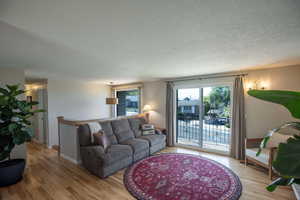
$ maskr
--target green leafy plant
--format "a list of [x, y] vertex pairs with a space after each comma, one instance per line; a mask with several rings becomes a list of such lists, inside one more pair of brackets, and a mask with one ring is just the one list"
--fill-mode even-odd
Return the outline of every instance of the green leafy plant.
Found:
[[19, 89], [19, 85], [6, 85], [6, 87], [0, 88], [0, 161], [9, 158], [10, 160], [10, 154], [13, 149], [16, 145], [20, 145], [28, 141], [30, 141], [33, 135], [32, 130], [30, 127], [31, 124], [30, 119], [34, 114], [40, 112], [44, 112], [44, 110], [33, 110], [31, 107], [38, 104], [38, 102], [28, 102], [19, 98], [20, 95], [24, 95], [25, 91], [21, 89]]
[[[295, 135], [290, 138], [284, 143], [279, 143], [277, 155], [275, 159], [272, 164], [275, 170], [279, 173], [280, 177], [267, 186], [267, 190], [273, 192], [278, 186], [283, 185], [283, 186], [290, 185], [294, 183], [300, 184], [300, 135]], [[300, 119], [300, 92], [289, 91], [271, 90], [249, 90], [248, 93], [249, 95], [265, 101], [267, 101], [282, 105], [283, 106], [288, 109], [292, 116], [297, 119]], [[267, 135], [264, 138], [257, 153], [257, 157], [260, 153], [262, 148], [265, 148], [273, 133], [287, 127], [291, 127], [295, 129], [300, 131], [300, 122], [289, 122], [273, 130]]]

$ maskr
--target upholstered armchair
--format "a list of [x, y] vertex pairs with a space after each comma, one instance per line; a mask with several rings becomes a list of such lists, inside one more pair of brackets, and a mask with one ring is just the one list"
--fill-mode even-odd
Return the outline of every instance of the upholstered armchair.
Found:
[[257, 151], [258, 152], [260, 144], [263, 139], [264, 138], [255, 138], [247, 139], [246, 137], [245, 144], [245, 165], [247, 166], [248, 163], [251, 162], [260, 166], [268, 169], [269, 177], [272, 181], [272, 178], [274, 173], [272, 167], [272, 163], [276, 155], [276, 147], [267, 148], [263, 149], [262, 150], [261, 154], [258, 156], [256, 156]]

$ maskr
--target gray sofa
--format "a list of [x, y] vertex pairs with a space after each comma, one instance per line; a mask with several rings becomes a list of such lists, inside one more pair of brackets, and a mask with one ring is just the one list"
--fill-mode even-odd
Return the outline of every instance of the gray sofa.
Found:
[[156, 131], [156, 134], [144, 136], [142, 134], [141, 125], [147, 123], [144, 117], [135, 117], [133, 118], [127, 118], [107, 120], [99, 122], [103, 130], [108, 137], [112, 145], [105, 151], [101, 145], [93, 145], [91, 142], [91, 136], [89, 126], [86, 124], [80, 125], [78, 129], [80, 150], [82, 165], [93, 174], [102, 178], [109, 176], [117, 171], [126, 167], [137, 161], [142, 159], [166, 147], [166, 136], [159, 131]]

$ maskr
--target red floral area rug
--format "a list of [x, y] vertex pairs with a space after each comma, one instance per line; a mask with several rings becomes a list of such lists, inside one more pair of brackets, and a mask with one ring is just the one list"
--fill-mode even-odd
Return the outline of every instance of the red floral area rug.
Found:
[[239, 199], [242, 191], [242, 186], [238, 176], [234, 174], [231, 170], [219, 163], [203, 157], [194, 155], [171, 153], [165, 153], [153, 156], [152, 156], [137, 162], [127, 169], [124, 175], [124, 183], [128, 191], [135, 197], [140, 200], [234, 200]]

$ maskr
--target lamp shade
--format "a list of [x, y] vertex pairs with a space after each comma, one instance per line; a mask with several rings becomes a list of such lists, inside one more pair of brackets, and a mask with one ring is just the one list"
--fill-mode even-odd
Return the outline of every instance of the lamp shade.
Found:
[[111, 98], [106, 98], [106, 104], [113, 105], [118, 104], [118, 98], [113, 98], [109, 97]]
[[149, 105], [144, 105], [143, 110], [144, 112], [148, 112], [152, 110], [152, 107]]

